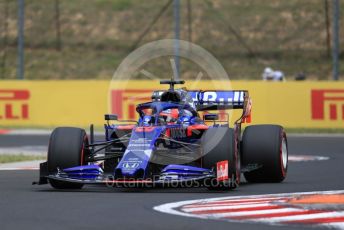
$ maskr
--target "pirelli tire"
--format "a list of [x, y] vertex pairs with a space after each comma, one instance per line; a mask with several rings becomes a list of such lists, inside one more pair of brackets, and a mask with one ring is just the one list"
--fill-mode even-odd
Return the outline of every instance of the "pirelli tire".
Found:
[[249, 182], [256, 183], [262, 182], [275, 183], [281, 182], [286, 178], [288, 166], [288, 147], [286, 134], [282, 126], [276, 125], [254, 125], [246, 128], [243, 134], [242, 141], [242, 162], [244, 166], [248, 168], [253, 167], [258, 167], [258, 169], [246, 172], [244, 174], [245, 179]]
[[217, 172], [217, 163], [223, 161], [228, 161], [228, 175], [229, 181], [219, 181], [216, 179], [207, 180], [205, 184], [209, 190], [223, 190], [234, 189], [239, 185], [240, 181], [240, 156], [238, 153], [238, 147], [234, 130], [232, 128], [224, 127], [209, 128], [202, 136], [202, 146], [204, 155], [202, 161], [202, 167], [204, 168], [213, 169], [216, 174]]
[[[79, 128], [67, 127], [60, 127], [53, 130], [51, 135], [48, 150], [48, 157], [47, 161], [49, 174], [55, 174], [58, 169], [62, 169], [72, 167], [80, 166], [85, 164], [85, 157], [90, 153], [85, 147], [88, 143], [88, 139], [85, 130]], [[66, 182], [50, 179], [49, 180], [51, 186], [57, 189], [81, 189], [83, 186], [83, 184]]]

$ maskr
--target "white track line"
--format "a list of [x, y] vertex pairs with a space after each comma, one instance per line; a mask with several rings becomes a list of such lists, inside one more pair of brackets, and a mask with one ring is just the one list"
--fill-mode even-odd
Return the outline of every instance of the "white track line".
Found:
[[13, 168], [9, 167], [4, 167], [6, 168], [0, 168], [0, 171], [10, 171], [25, 170], [39, 170], [39, 168], [37, 167], [11, 167]]
[[190, 205], [184, 206], [184, 209], [193, 208], [201, 208], [214, 207], [215, 204], [218, 207], [227, 207], [225, 206], [233, 207], [235, 205], [239, 205], [258, 204], [269, 203], [269, 201], [279, 201], [283, 199], [270, 199], [272, 200], [262, 201], [253, 201], [237, 203], [226, 202], [224, 203], [213, 203], [194, 205]]
[[41, 145], [37, 145], [35, 146], [30, 146], [12, 147], [1, 147], [0, 150], [0, 155], [15, 155], [19, 154], [28, 155], [45, 155], [47, 154], [48, 146]]
[[241, 199], [235, 199], [235, 197], [234, 197], [230, 199], [225, 199], [218, 201], [201, 202], [196, 204], [190, 205], [185, 206], [185, 207], [189, 207], [203, 205], [212, 205], [217, 204], [215, 205], [222, 204], [227, 204], [230, 202], [231, 204], [235, 203], [239, 203], [256, 202], [263, 202], [267, 201], [280, 200], [281, 198], [268, 197], [264, 198], [259, 198]]
[[0, 164], [0, 171], [15, 170], [35, 170], [39, 169], [39, 164], [43, 162], [45, 160], [35, 160], [33, 161], [28, 161], [16, 162]]
[[288, 157], [288, 161], [295, 162], [300, 162], [315, 161], [319, 161], [328, 160], [331, 158], [323, 156], [306, 155], [289, 155]]
[[[34, 136], [39, 135], [49, 135], [51, 134], [53, 130], [41, 129], [10, 129], [8, 130], [2, 130], [5, 131], [5, 132], [1, 134], [0, 135], [19, 135], [17, 136], [24, 135]], [[93, 133], [98, 136], [103, 135], [104, 135], [105, 132], [101, 132], [97, 131]], [[1, 132], [1, 128], [0, 130]]]

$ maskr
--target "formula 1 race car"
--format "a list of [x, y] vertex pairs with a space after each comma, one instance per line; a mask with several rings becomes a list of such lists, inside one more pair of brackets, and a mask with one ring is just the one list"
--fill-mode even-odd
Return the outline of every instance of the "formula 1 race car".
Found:
[[[105, 114], [105, 141], [94, 141], [93, 125], [91, 125], [89, 139], [84, 129], [69, 127], [58, 127], [51, 134], [48, 151], [47, 161], [40, 164], [40, 180], [36, 184], [48, 184], [57, 189], [80, 189], [85, 184], [100, 184], [117, 186], [134, 185], [168, 185], [175, 184], [202, 185], [210, 189], [223, 190], [237, 187], [240, 183], [240, 176], [242, 172], [247, 182], [282, 182], [286, 176], [288, 164], [288, 151], [286, 134], [280, 125], [253, 125], [246, 127], [242, 135], [241, 124], [250, 119], [251, 107], [251, 101], [248, 91], [241, 90], [229, 91], [189, 91], [184, 88], [180, 89], [174, 89], [175, 84], [184, 84], [184, 81], [172, 80], [161, 80], [160, 84], [166, 84], [170, 86], [168, 90], [154, 91], [152, 95], [152, 101], [136, 105], [136, 110], [139, 115], [138, 121], [123, 121], [113, 114]], [[242, 116], [235, 122], [233, 128], [229, 127], [229, 113], [208, 113], [213, 110], [227, 111], [231, 109], [242, 109]], [[200, 118], [199, 111], [208, 111]]]

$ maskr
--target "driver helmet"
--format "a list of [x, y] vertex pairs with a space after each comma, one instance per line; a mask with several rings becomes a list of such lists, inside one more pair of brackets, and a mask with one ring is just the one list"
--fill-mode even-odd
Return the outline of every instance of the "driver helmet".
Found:
[[166, 117], [165, 121], [168, 122], [174, 122], [178, 119], [179, 115], [179, 113], [178, 109], [174, 108], [176, 109], [170, 109], [164, 110], [161, 112], [160, 112], [159, 116], [161, 116]]

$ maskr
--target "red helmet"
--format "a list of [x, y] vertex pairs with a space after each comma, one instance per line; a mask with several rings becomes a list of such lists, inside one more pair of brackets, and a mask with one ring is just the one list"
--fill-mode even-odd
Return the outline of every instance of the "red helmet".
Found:
[[178, 109], [168, 109], [166, 110], [165, 110], [161, 112], [160, 112], [159, 116], [166, 117], [165, 120], [167, 122], [173, 122], [177, 120], [179, 116], [179, 112]]

